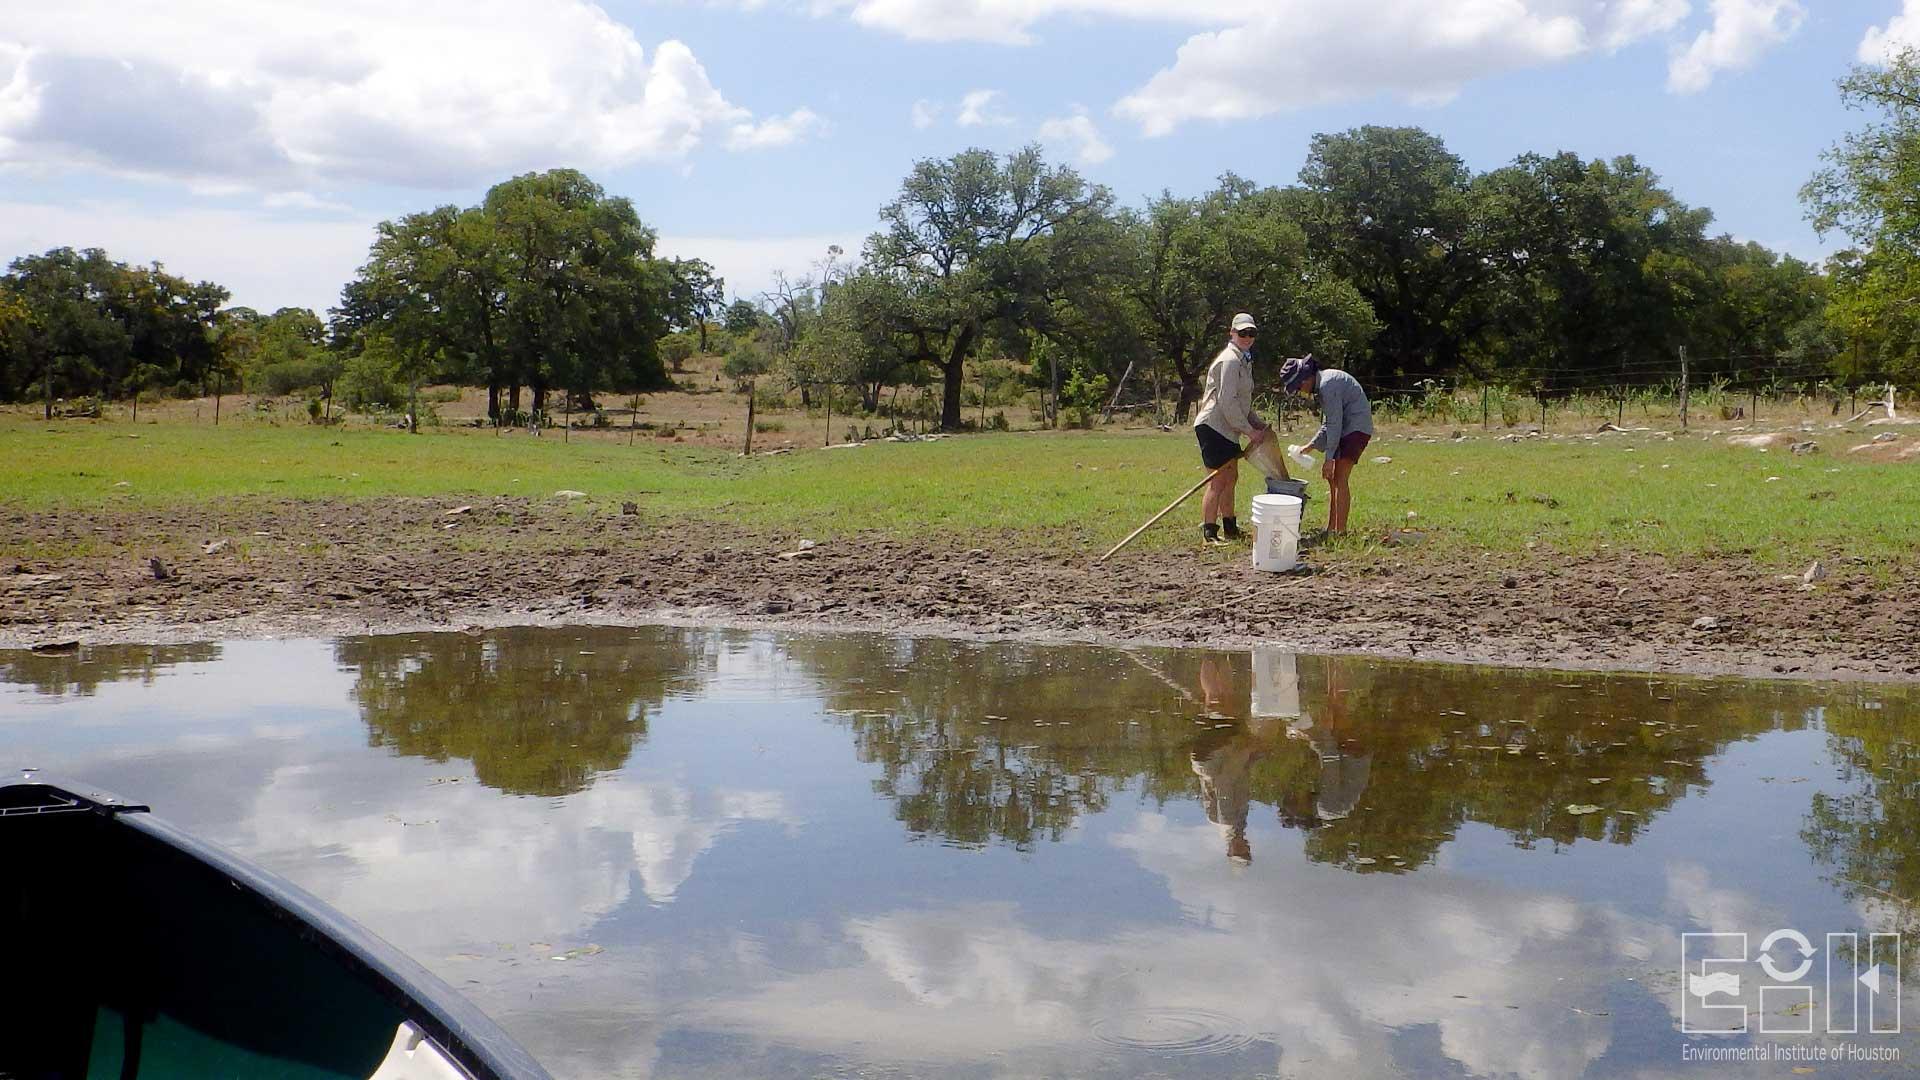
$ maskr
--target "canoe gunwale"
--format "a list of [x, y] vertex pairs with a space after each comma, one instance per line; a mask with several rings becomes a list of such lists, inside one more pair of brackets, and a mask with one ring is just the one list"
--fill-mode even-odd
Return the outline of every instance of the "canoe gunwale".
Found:
[[17, 808], [17, 816], [91, 812], [182, 855], [207, 872], [220, 877], [278, 918], [295, 924], [309, 941], [376, 986], [399, 1006], [416, 1028], [435, 1042], [477, 1080], [553, 1080], [549, 1073], [494, 1021], [444, 981], [391, 944], [295, 884], [225, 848], [199, 838], [151, 813], [150, 808], [80, 784], [68, 784], [35, 771], [18, 780], [0, 779], [0, 793], [12, 792], [17, 799], [21, 787], [41, 788], [73, 800], [66, 806], [51, 803]]

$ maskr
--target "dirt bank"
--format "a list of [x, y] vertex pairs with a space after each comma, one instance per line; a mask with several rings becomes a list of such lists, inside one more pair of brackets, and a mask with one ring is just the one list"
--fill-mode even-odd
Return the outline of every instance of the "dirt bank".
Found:
[[867, 536], [837, 539], [800, 551], [802, 537], [690, 523], [671, 525], [528, 499], [392, 499], [310, 502], [239, 500], [167, 509], [130, 507], [0, 515], [0, 648], [73, 640], [154, 642], [538, 623], [702, 622], [757, 626], [847, 628], [1009, 638], [1239, 647], [1265, 640], [1311, 650], [1577, 668], [1883, 679], [1920, 678], [1920, 585], [1876, 583], [1865, 567], [1839, 561], [1811, 589], [1742, 557], [1671, 562], [1645, 556], [1568, 558], [1544, 552], [1463, 561], [1404, 546], [1385, 559], [1321, 552], [1306, 575], [1256, 575], [1242, 546], [1221, 552], [1126, 552], [1102, 567], [1091, 550]]

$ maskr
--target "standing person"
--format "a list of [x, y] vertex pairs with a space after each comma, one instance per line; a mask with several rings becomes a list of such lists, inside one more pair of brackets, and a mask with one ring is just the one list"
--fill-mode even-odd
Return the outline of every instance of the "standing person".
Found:
[[1345, 534], [1351, 502], [1349, 476], [1374, 433], [1369, 400], [1357, 380], [1342, 370], [1321, 368], [1310, 356], [1288, 360], [1281, 368], [1281, 381], [1284, 392], [1318, 397], [1324, 422], [1305, 450], [1320, 450], [1324, 456], [1322, 473], [1329, 486], [1329, 513], [1327, 533], [1333, 536]]
[[1206, 371], [1204, 390], [1194, 424], [1204, 467], [1217, 470], [1202, 497], [1203, 542], [1216, 545], [1243, 538], [1233, 509], [1238, 460], [1243, 452], [1237, 438], [1250, 435], [1248, 449], [1270, 436], [1271, 428], [1252, 412], [1253, 386], [1252, 353], [1258, 329], [1250, 313], [1234, 314], [1228, 341]]

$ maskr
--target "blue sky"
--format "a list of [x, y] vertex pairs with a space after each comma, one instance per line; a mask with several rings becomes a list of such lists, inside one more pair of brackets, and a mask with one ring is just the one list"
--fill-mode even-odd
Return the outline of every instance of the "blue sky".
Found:
[[833, 242], [854, 251], [914, 160], [977, 146], [1006, 151], [1036, 140], [1132, 205], [1164, 189], [1196, 194], [1227, 169], [1268, 184], [1294, 181], [1313, 135], [1368, 124], [1415, 124], [1438, 134], [1475, 169], [1493, 168], [1526, 151], [1638, 156], [1685, 201], [1714, 210], [1718, 229], [1811, 259], [1828, 250], [1804, 222], [1796, 194], [1825, 148], [1862, 118], [1839, 107], [1833, 84], [1851, 65], [1920, 38], [1920, 0], [1221, 0], [680, 0], [335, 0], [182, 0], [148, 12], [114, 0], [71, 0], [10, 12], [0, 26], [0, 259], [72, 244], [227, 284], [237, 304], [327, 307], [364, 256], [373, 222], [442, 203], [473, 204], [491, 183], [528, 169], [573, 165], [634, 202], [669, 254], [707, 257], [740, 295], [764, 290], [776, 271], [803, 275]]

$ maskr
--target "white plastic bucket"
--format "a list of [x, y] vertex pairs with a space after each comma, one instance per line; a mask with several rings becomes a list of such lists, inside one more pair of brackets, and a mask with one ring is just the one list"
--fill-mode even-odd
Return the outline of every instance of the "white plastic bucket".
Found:
[[1298, 550], [1303, 499], [1285, 495], [1262, 495], [1252, 498], [1250, 519], [1254, 527], [1253, 564], [1256, 570], [1279, 572], [1291, 571], [1298, 563]]
[[1257, 718], [1298, 718], [1301, 714], [1296, 658], [1292, 651], [1270, 646], [1255, 646], [1252, 650], [1252, 662], [1254, 679], [1251, 700], [1251, 714]]

